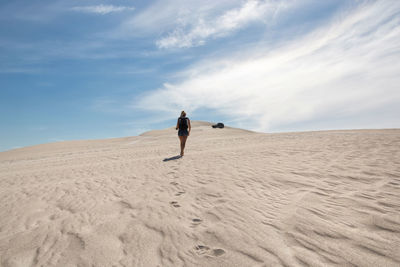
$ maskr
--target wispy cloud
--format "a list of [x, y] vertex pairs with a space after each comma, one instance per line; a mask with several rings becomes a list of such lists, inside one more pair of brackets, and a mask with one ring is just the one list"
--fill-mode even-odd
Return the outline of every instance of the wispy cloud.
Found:
[[71, 10], [80, 12], [91, 13], [99, 14], [103, 15], [115, 12], [120, 12], [129, 10], [133, 10], [136, 8], [132, 7], [120, 6], [109, 5], [105, 5], [101, 4], [102, 5], [88, 6], [80, 6], [72, 7]]
[[171, 32], [167, 36], [162, 38], [156, 42], [159, 48], [185, 48], [195, 46], [203, 45], [207, 39], [214, 38], [219, 38], [230, 34], [244, 27], [253, 22], [266, 22], [272, 18], [277, 11], [288, 5], [278, 1], [263, 1], [252, 0], [245, 2], [240, 8], [233, 8], [226, 11], [221, 15], [216, 16], [211, 14], [205, 13], [198, 17], [193, 21], [189, 21], [183, 17], [178, 18], [179, 25]]
[[[283, 43], [277, 48], [266, 47], [258, 49], [244, 56], [229, 56], [217, 59], [214, 58], [192, 66], [187, 72], [183, 73], [180, 81], [166, 84], [160, 89], [150, 92], [135, 103], [144, 109], [150, 107], [166, 114], [175, 114], [177, 110], [183, 109], [193, 112], [203, 109], [211, 109], [236, 121], [236, 125], [264, 131], [269, 130], [278, 130], [288, 125], [295, 125], [302, 122], [319, 121], [326, 119], [358, 117], [364, 123], [361, 127], [368, 127], [369, 118], [377, 118], [380, 111], [388, 107], [398, 106], [400, 102], [400, 50], [398, 45], [400, 41], [400, 21], [397, 15], [400, 11], [400, 1], [384, 1], [368, 2], [338, 15], [334, 20], [304, 37], [300, 37]], [[398, 120], [391, 123], [400, 123]]]
[[129, 18], [123, 23], [118, 31], [121, 34], [137, 34], [138, 31], [142, 34], [147, 34], [162, 33], [170, 30], [178, 25], [186, 24], [196, 20], [200, 17], [204, 17], [219, 11], [227, 9], [231, 7], [237, 6], [240, 0], [221, 0], [217, 1], [211, 0], [205, 0], [201, 1], [195, 0], [159, 0], [153, 2], [145, 8], [140, 10], [133, 17]]

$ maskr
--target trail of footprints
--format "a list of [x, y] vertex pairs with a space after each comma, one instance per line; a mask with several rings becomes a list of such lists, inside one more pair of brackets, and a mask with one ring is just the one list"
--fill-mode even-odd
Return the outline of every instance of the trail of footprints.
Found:
[[[201, 256], [212, 257], [218, 257], [223, 255], [226, 253], [224, 249], [218, 248], [211, 248], [205, 245], [198, 245], [194, 247], [194, 249], [197, 255]], [[197, 218], [193, 218], [191, 221], [191, 228], [195, 228], [196, 227], [202, 223], [202, 219]], [[178, 203], [177, 201], [171, 201], [170, 203], [173, 207], [177, 208], [181, 207]], [[185, 191], [178, 191], [175, 195], [175, 196], [179, 196], [186, 193]], [[178, 186], [179, 184], [180, 183], [174, 182], [170, 182], [171, 185]]]
[[[174, 207], [176, 208], [180, 207], [180, 206], [177, 201], [171, 201], [170, 204]], [[175, 196], [179, 196], [185, 193], [184, 191], [180, 191], [176, 193]], [[169, 183], [175, 186], [179, 185], [179, 183], [175, 182], [171, 182]]]

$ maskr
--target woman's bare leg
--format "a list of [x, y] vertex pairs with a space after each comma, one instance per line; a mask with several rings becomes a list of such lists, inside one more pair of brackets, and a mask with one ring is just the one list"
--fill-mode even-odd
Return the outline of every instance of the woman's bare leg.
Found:
[[184, 145], [183, 141], [184, 142], [183, 140], [184, 136], [178, 136], [180, 140], [180, 148], [181, 150], [180, 155], [183, 156]]
[[184, 154], [184, 152], [186, 141], [188, 136], [182, 136], [181, 147], [181, 156], [185, 155]]

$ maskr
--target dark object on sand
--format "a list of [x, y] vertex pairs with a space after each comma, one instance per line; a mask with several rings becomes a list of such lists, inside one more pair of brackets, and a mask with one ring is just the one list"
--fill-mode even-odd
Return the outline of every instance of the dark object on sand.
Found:
[[218, 123], [214, 125], [211, 126], [214, 128], [224, 128], [224, 124], [222, 123]]

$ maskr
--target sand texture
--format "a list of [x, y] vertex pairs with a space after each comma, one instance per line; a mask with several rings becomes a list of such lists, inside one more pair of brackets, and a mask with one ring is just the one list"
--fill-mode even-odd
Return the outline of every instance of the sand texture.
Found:
[[400, 266], [400, 130], [364, 130], [263, 134], [233, 128], [213, 129], [205, 122], [192, 122], [193, 127], [184, 158], [176, 159], [179, 152], [177, 134], [174, 128], [148, 132], [140, 136], [105, 140], [59, 142], [18, 149], [0, 153], [0, 266], [203, 266]]

